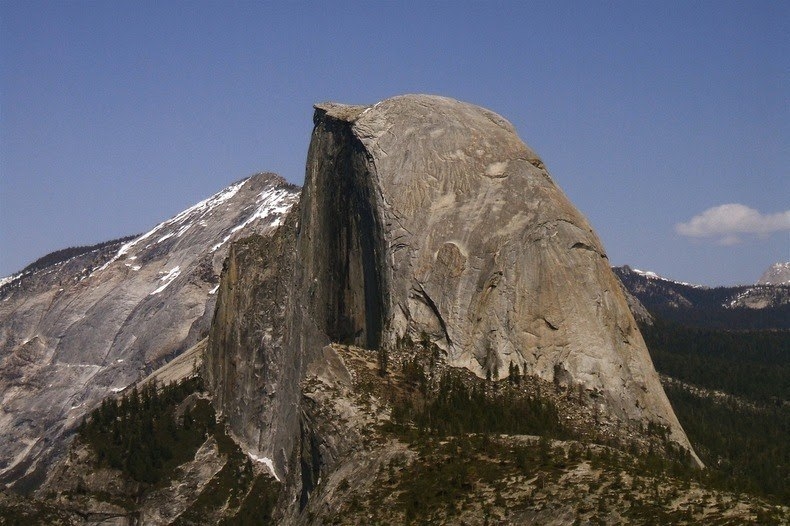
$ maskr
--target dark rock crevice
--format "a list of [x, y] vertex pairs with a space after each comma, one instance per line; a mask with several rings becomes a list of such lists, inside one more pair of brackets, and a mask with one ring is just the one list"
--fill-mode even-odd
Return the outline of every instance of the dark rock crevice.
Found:
[[592, 252], [602, 258], [606, 258], [606, 255], [602, 253], [594, 247], [588, 244], [580, 242], [575, 242], [571, 247], [572, 251], [573, 249], [586, 250]]
[[301, 492], [299, 498], [299, 507], [300, 511], [304, 509], [308, 502], [310, 495], [317, 485], [319, 481], [320, 473], [322, 462], [319, 445], [319, 439], [310, 429], [310, 424], [305, 415], [303, 415], [300, 425], [301, 450], [299, 457], [301, 477]]
[[430, 296], [425, 290], [422, 285], [418, 283], [417, 286], [415, 297], [429, 308], [434, 315], [441, 328], [442, 333], [449, 349], [452, 345], [452, 341], [450, 337], [446, 322], [442, 316], [438, 307]]

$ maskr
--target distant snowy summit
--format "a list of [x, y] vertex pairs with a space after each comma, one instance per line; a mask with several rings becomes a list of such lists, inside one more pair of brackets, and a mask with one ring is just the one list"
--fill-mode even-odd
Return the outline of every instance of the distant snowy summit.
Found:
[[764, 285], [790, 285], [790, 262], [784, 262], [780, 263], [775, 263], [764, 272], [757, 282], [757, 284]]
[[644, 271], [639, 269], [628, 267], [630, 266], [626, 265], [622, 267], [624, 272], [632, 272], [648, 279], [655, 280], [660, 280], [685, 286], [697, 288], [709, 288], [702, 285], [698, 285], [674, 280], [661, 276], [655, 272], [649, 271]]
[[[782, 262], [771, 265], [761, 276], [754, 285], [790, 285], [790, 262]], [[707, 286], [688, 283], [667, 278], [652, 271], [647, 271], [634, 268], [626, 265], [617, 268], [622, 273], [632, 273], [650, 280], [659, 280], [680, 285], [703, 289], [711, 288]]]

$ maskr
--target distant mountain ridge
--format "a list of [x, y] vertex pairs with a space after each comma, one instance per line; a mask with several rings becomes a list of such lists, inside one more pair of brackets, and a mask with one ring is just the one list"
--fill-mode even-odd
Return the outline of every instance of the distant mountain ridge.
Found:
[[55, 265], [66, 262], [70, 260], [89, 253], [100, 252], [112, 252], [114, 247], [118, 247], [124, 243], [129, 241], [139, 236], [141, 234], [136, 234], [119, 238], [91, 245], [70, 247], [54, 251], [39, 258], [25, 267], [18, 274], [3, 278], [0, 278], [0, 287], [1, 287], [22, 277]]
[[[5, 298], [17, 290], [32, 286], [47, 286], [47, 280], [43, 277], [57, 274], [59, 279], [68, 274], [73, 274], [73, 278], [77, 280], [84, 275], [83, 271], [100, 266], [110, 259], [115, 252], [125, 243], [135, 238], [140, 234], [98, 243], [94, 245], [71, 247], [54, 251], [39, 258], [25, 267], [17, 273], [0, 279], [0, 299]], [[73, 269], [72, 273], [67, 269]]]
[[712, 288], [679, 282], [664, 278], [655, 273], [633, 269], [627, 265], [612, 268], [630, 294], [636, 297], [651, 313], [667, 320], [691, 326], [738, 330], [757, 329], [790, 329], [790, 285], [761, 284]]

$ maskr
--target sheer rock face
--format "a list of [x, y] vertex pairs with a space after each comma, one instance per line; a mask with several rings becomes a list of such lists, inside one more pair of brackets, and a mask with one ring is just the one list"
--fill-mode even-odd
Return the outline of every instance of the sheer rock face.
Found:
[[162, 223], [149, 232], [123, 244], [118, 243], [0, 281], [0, 482], [14, 482], [26, 476], [34, 484], [47, 469], [52, 456], [65, 448], [65, 437], [102, 398], [117, 392], [192, 346], [210, 327], [220, 272], [231, 241], [242, 235], [271, 232], [298, 197], [298, 189], [274, 174], [259, 174], [235, 184]]
[[299, 249], [304, 262], [310, 317], [331, 340], [371, 347], [391, 345], [406, 334], [416, 341], [424, 334], [446, 351], [451, 364], [469, 369], [481, 376], [506, 377], [511, 362], [526, 373], [605, 397], [607, 410], [622, 421], [639, 425], [652, 421], [669, 427], [672, 438], [690, 450], [690, 445], [666, 397], [624, 295], [596, 234], [550, 177], [538, 155], [520, 140], [511, 124], [488, 110], [443, 97], [406, 95], [389, 99], [370, 107], [318, 104], [302, 199], [302, 219]]
[[227, 424], [230, 431], [246, 452], [258, 458], [274, 459], [278, 476], [282, 475], [291, 454], [291, 447], [299, 421], [299, 384], [302, 374], [302, 356], [294, 351], [288, 331], [292, 325], [288, 310], [294, 300], [296, 255], [294, 251], [298, 212], [292, 209], [283, 224], [272, 236], [252, 236], [233, 244], [223, 268], [217, 303], [204, 362], [204, 377], [213, 397], [214, 406]]

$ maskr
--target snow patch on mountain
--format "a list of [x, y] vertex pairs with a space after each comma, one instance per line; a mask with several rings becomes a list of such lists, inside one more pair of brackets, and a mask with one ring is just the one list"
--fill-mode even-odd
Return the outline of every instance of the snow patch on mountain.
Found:
[[659, 280], [674, 283], [680, 285], [696, 288], [702, 288], [700, 289], [709, 288], [704, 286], [690, 283], [673, 280], [663, 277], [654, 272], [650, 271], [645, 271], [634, 268], [630, 269], [635, 273], [644, 277], [648, 279]]
[[722, 306], [729, 309], [737, 308], [758, 309], [763, 309], [769, 307], [778, 307], [790, 303], [790, 287], [784, 284], [769, 284], [761, 285], [756, 285], [747, 287], [722, 303]]
[[757, 283], [760, 285], [790, 285], [790, 262], [775, 263], [762, 274]]
[[245, 179], [236, 183], [181, 212], [172, 218], [159, 224], [149, 231], [135, 239], [121, 246], [116, 255], [99, 268], [95, 272], [103, 271], [120, 258], [127, 255], [141, 242], [161, 232], [163, 234], [154, 242], [144, 248], [149, 248], [172, 237], [180, 237], [193, 226], [195, 220], [201, 226], [206, 223], [202, 220], [212, 211], [235, 196], [249, 179]]
[[652, 279], [665, 279], [660, 276], [654, 272], [650, 271], [644, 271], [639, 269], [633, 268], [632, 271], [647, 278]]
[[180, 266], [176, 266], [169, 271], [159, 280], [165, 283], [159, 287], [149, 295], [154, 295], [159, 293], [166, 289], [181, 273]]
[[19, 273], [17, 274], [2, 278], [0, 278], [0, 287], [2, 287], [18, 279], [23, 276], [24, 273]]
[[735, 308], [741, 306], [745, 299], [749, 298], [751, 291], [752, 293], [751, 289], [746, 289], [746, 290], [737, 294], [732, 298], [728, 301], [726, 301], [721, 305], [727, 308]]
[[269, 224], [269, 226], [274, 227], [279, 226], [282, 218], [295, 202], [297, 198], [294, 193], [284, 189], [277, 189], [279, 190], [261, 192], [258, 196], [256, 209], [248, 218], [238, 225], [231, 229], [229, 233], [218, 243], [211, 248], [211, 252], [214, 252], [227, 242], [235, 233], [244, 228], [254, 221], [260, 219], [265, 220], [273, 215], [275, 216]]
[[248, 453], [249, 457], [253, 460], [257, 462], [263, 463], [268, 469], [272, 476], [279, 482], [281, 481], [276, 472], [274, 467], [273, 462], [270, 458], [264, 456], [262, 457], [257, 456], [252, 453]]

